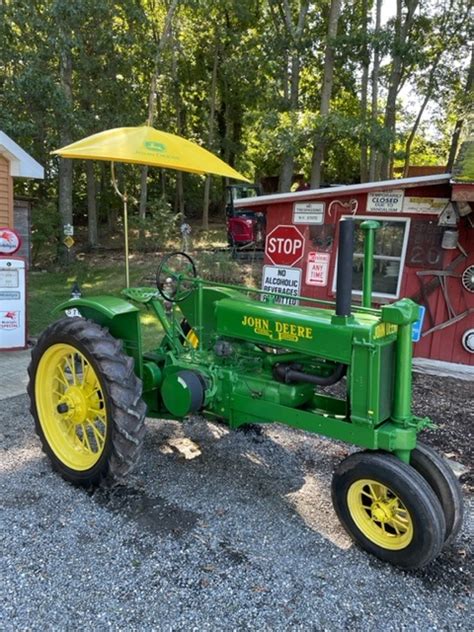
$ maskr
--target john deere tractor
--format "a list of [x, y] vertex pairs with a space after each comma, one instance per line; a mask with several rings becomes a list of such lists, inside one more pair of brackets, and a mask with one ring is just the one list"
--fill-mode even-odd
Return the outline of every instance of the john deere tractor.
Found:
[[[224, 420], [234, 429], [249, 423], [280, 423], [347, 442], [363, 449], [345, 458], [333, 474], [332, 501], [341, 523], [360, 546], [385, 561], [408, 569], [426, 566], [459, 531], [462, 520], [462, 500], [458, 483], [449, 466], [433, 450], [417, 441], [418, 432], [432, 425], [429, 419], [414, 416], [411, 411], [412, 325], [418, 319], [419, 307], [407, 298], [374, 310], [371, 306], [371, 251], [376, 225], [371, 221], [362, 226], [367, 232], [362, 306], [351, 306], [354, 224], [350, 219], [340, 222], [336, 304], [300, 297], [301, 306], [284, 305], [284, 295], [251, 288], [213, 283], [198, 277], [193, 260], [184, 252], [164, 256], [156, 274], [156, 287], [126, 288], [121, 295], [71, 299], [58, 307], [59, 312], [74, 308], [80, 316], [66, 317], [47, 327], [32, 352], [29, 392], [36, 430], [53, 467], [70, 483], [88, 487], [121, 482], [137, 463], [145, 435], [144, 417], [182, 420], [195, 413], [209, 420]], [[143, 353], [139, 314], [141, 309], [149, 310], [160, 322], [164, 333], [154, 352]], [[330, 394], [326, 388], [339, 382], [341, 395]]]

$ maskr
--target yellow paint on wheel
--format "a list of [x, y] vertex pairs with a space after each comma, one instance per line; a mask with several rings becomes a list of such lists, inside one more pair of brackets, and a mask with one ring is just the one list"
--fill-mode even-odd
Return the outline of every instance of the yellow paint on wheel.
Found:
[[105, 399], [100, 381], [92, 366], [85, 356], [73, 346], [61, 343], [50, 346], [43, 354], [38, 364], [35, 382], [35, 398], [39, 421], [46, 440], [57, 458], [66, 466], [77, 471], [86, 471], [93, 467], [99, 460], [103, 452], [107, 435], [107, 415]]
[[348, 509], [355, 524], [364, 536], [379, 547], [390, 550], [400, 550], [406, 548], [413, 539], [413, 524], [412, 519], [407, 509], [401, 500], [390, 488], [379, 482], [369, 479], [360, 479], [352, 484], [348, 489], [347, 498]]

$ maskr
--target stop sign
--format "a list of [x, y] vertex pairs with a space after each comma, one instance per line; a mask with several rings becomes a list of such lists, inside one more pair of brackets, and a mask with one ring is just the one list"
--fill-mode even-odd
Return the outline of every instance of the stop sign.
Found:
[[289, 266], [293, 266], [302, 258], [304, 251], [304, 238], [299, 229], [292, 225], [278, 225], [267, 235], [266, 242], [266, 254], [269, 259], [274, 265]]

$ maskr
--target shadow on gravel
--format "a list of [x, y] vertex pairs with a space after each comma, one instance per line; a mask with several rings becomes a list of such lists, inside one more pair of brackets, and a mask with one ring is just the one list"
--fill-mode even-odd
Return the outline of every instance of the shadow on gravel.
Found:
[[126, 486], [120, 486], [112, 489], [100, 488], [91, 493], [92, 499], [99, 505], [134, 522], [136, 526], [153, 534], [168, 535], [179, 537], [192, 530], [200, 517], [198, 513], [186, 510], [168, 502], [159, 497], [150, 497], [142, 490]]
[[464, 549], [462, 539], [459, 538], [449, 546], [425, 569], [411, 572], [412, 576], [419, 578], [424, 585], [428, 588], [440, 587], [452, 596], [457, 596], [470, 593], [472, 589], [472, 561], [469, 549], [469, 543], [466, 541]]

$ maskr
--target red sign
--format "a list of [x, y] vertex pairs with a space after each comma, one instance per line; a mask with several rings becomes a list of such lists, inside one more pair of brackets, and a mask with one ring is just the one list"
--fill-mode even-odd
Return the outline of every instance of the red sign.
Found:
[[329, 253], [308, 252], [308, 256], [306, 273], [306, 277], [305, 281], [307, 285], [311, 285], [324, 287], [327, 286], [330, 257]]
[[299, 229], [292, 225], [279, 225], [272, 230], [267, 236], [266, 241], [266, 255], [273, 265], [278, 266], [293, 266], [302, 258], [304, 251], [304, 238]]
[[11, 255], [15, 253], [21, 246], [21, 240], [19, 235], [13, 230], [7, 227], [0, 227], [0, 255]]

